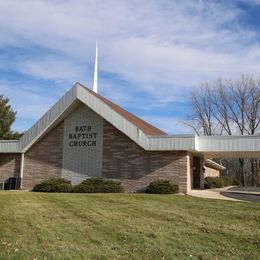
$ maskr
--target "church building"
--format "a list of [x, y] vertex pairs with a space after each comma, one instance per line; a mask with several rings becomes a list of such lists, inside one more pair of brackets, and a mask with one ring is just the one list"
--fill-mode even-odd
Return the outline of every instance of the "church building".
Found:
[[[204, 177], [211, 175], [217, 176], [225, 168], [207, 159], [225, 157], [260, 157], [260, 136], [207, 136], [185, 135], [169, 135], [120, 107], [97, 93], [97, 63], [96, 61], [93, 91], [77, 83], [18, 140], [0, 140], [0, 184], [9, 184], [9, 188], [14, 189], [18, 188], [31, 190], [37, 184], [44, 180], [52, 178], [65, 178], [76, 184], [89, 177], [101, 177], [120, 181], [124, 187], [125, 191], [132, 192], [143, 190], [150, 182], [160, 179], [166, 179], [178, 185], [180, 192], [184, 193], [193, 188], [204, 188]], [[13, 186], [11, 180], [16, 180]]]
[[[203, 188], [204, 172], [204, 166], [206, 159], [226, 156], [233, 157], [241, 156], [248, 157], [260, 157], [260, 136], [215, 136], [210, 137], [190, 135], [168, 135], [159, 129], [132, 114], [98, 94], [77, 82], [56, 104], [17, 141], [0, 140], [0, 182], [5, 182], [10, 178], [21, 178], [21, 188], [30, 190], [39, 182], [52, 178], [66, 178], [76, 184], [89, 177], [100, 177], [119, 180], [127, 191], [140, 191], [152, 181], [159, 179], [167, 179], [178, 185], [181, 192], [185, 193], [192, 188]], [[205, 166], [215, 168], [214, 163], [207, 162]]]
[[[59, 177], [71, 180], [74, 185], [89, 177], [102, 177], [120, 180], [126, 191], [136, 191], [143, 188], [152, 181], [158, 179], [168, 179], [179, 185], [182, 192], [186, 191], [189, 185], [186, 181], [190, 178], [192, 154], [187, 149], [166, 151], [162, 148], [155, 148], [157, 139], [165, 137], [167, 142], [167, 134], [130, 113], [91, 90], [78, 83], [65, 94], [42, 118], [17, 141], [0, 141], [0, 183], [11, 177], [21, 177], [21, 188], [31, 190], [37, 183], [50, 178]], [[185, 136], [181, 142], [185, 144], [190, 142], [191, 136]], [[201, 161], [195, 161], [199, 166]]]

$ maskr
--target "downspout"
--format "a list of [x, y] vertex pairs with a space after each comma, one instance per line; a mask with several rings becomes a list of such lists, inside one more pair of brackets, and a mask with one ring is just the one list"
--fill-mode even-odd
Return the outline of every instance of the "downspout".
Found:
[[20, 169], [20, 173], [21, 183], [20, 188], [22, 188], [22, 184], [24, 169], [24, 153], [21, 153]]

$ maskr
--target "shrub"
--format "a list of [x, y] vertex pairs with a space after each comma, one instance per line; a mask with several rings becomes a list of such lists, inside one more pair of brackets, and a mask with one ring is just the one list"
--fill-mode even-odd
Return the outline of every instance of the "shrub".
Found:
[[153, 182], [152, 182], [148, 185], [146, 189], [146, 193], [161, 194], [171, 194], [178, 193], [178, 185], [176, 185], [169, 182], [171, 181], [165, 180], [157, 180]]
[[235, 186], [239, 185], [239, 184], [236, 178], [229, 176], [223, 176], [219, 177], [206, 177], [204, 180], [204, 188], [207, 189], [216, 188], [220, 188], [228, 186], [235, 185]]
[[216, 188], [216, 187], [215, 183], [214, 183], [209, 180], [208, 181], [208, 177], [204, 179], [204, 188], [207, 189], [211, 189]]
[[37, 192], [69, 192], [73, 189], [72, 188], [71, 182], [65, 179], [61, 178], [54, 178], [47, 180], [40, 183], [35, 186], [32, 191]]
[[206, 177], [204, 181], [204, 186], [206, 189], [209, 188], [221, 188], [225, 186], [225, 183], [223, 178], [221, 177]]
[[120, 182], [118, 182], [111, 180], [107, 180], [100, 178], [90, 178], [83, 181], [83, 182], [77, 185], [75, 185], [72, 191], [72, 192], [77, 193], [120, 193], [124, 191], [122, 187]]
[[239, 183], [236, 178], [235, 178], [231, 176], [223, 176], [219, 178], [222, 178], [224, 181], [225, 186], [230, 186], [235, 185], [235, 186], [239, 185]]

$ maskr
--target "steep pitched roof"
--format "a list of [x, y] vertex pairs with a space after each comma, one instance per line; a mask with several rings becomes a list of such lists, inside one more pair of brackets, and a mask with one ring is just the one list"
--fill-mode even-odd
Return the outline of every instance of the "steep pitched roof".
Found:
[[130, 113], [107, 99], [78, 83], [77, 83], [51, 108], [27, 131], [25, 133], [15, 145], [15, 146], [11, 143], [0, 144], [0, 152], [10, 151], [17, 152], [24, 152], [30, 148], [37, 140], [43, 136], [60, 122], [66, 118], [77, 106], [81, 102], [91, 108], [95, 112], [117, 128], [118, 130], [122, 132], [145, 149], [147, 145], [147, 138], [150, 136], [158, 137], [168, 135], [162, 131]]
[[260, 136], [206, 136], [184, 135], [168, 135], [139, 118], [135, 116], [106, 99], [94, 93], [77, 82], [72, 88], [29, 129], [19, 140], [14, 142], [10, 140], [8, 141], [0, 142], [0, 153], [24, 153], [43, 136], [60, 122], [66, 118], [78, 105], [82, 103], [86, 105], [116, 128], [127, 136], [145, 150], [150, 151], [185, 151], [198, 152], [207, 158], [226, 157], [237, 157], [258, 158], [260, 151]]
[[166, 133], [152, 125], [138, 117], [127, 111], [126, 110], [107, 99], [91, 90], [80, 84], [82, 86], [88, 91], [92, 94], [94, 95], [103, 102], [105, 103], [116, 112], [118, 113], [137, 127], [141, 130], [147, 135], [151, 135], [151, 136], [155, 135], [158, 136], [163, 135], [167, 135]]

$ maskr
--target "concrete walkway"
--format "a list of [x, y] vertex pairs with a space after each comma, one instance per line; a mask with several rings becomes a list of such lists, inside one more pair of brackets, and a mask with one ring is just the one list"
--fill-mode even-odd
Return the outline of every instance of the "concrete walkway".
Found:
[[255, 202], [260, 203], [260, 189], [258, 188], [250, 188], [245, 187], [241, 188], [242, 187], [229, 186], [231, 187], [218, 188], [214, 189], [198, 190], [192, 190], [187, 193], [187, 195], [204, 198], [216, 199], [225, 200], [238, 201], [242, 201]]
[[192, 190], [188, 192], [187, 191], [187, 195], [194, 196], [194, 197], [207, 198], [212, 199], [227, 200], [238, 201], [242, 201], [240, 200], [224, 196], [219, 193], [221, 192], [215, 189], [207, 189], [205, 190]]

